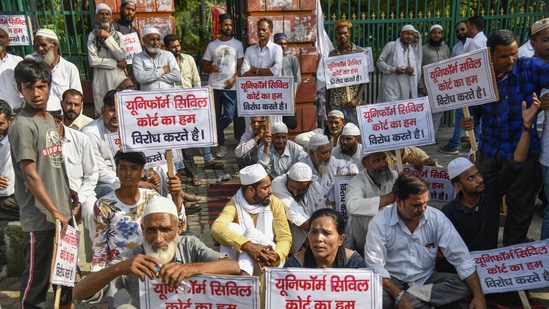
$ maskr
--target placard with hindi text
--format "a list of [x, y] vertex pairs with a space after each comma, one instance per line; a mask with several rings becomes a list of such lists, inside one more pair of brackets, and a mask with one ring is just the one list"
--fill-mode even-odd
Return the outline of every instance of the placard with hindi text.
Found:
[[284, 77], [262, 76], [260, 77], [239, 77], [236, 82], [237, 96], [237, 109], [239, 117], [252, 116], [294, 116], [294, 89], [293, 77]]
[[391, 150], [412, 146], [418, 146], [431, 144], [435, 144], [435, 133], [433, 127], [431, 110], [426, 97], [422, 97], [416, 99], [356, 106], [363, 148], [363, 152], [368, 153]]
[[136, 151], [207, 147], [216, 145], [217, 141], [215, 118], [215, 110], [211, 96], [211, 92], [209, 87], [182, 89], [178, 88], [149, 91], [123, 91], [117, 93], [120, 138], [123, 151]]
[[140, 304], [142, 309], [173, 308], [200, 308], [233, 309], [260, 309], [259, 288], [259, 281], [258, 277], [228, 276], [200, 275], [185, 279], [178, 288], [170, 287], [159, 279], [150, 280], [147, 276], [145, 282], [140, 282]]
[[433, 113], [445, 111], [468, 106], [479, 105], [487, 103], [494, 102], [499, 100], [497, 89], [491, 67], [491, 63], [488, 48], [484, 48], [476, 51], [427, 65], [423, 67], [424, 73], [423, 74], [431, 108]]
[[361, 84], [369, 82], [368, 65], [366, 53], [361, 52], [359, 53], [355, 53], [329, 57], [323, 59], [326, 82], [326, 88], [329, 89]]

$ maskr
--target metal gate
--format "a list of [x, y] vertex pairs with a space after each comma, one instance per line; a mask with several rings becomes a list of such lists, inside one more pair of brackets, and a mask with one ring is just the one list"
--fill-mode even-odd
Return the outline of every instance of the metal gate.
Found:
[[[79, 70], [81, 80], [88, 80], [92, 78], [92, 69], [88, 66], [87, 49], [87, 35], [93, 26], [93, 9], [88, 4], [92, 1], [70, 0], [31, 0], [27, 1], [19, 0], [2, 0], [0, 3], [0, 15], [26, 15], [29, 26], [29, 31], [34, 31], [40, 28], [47, 28], [56, 32], [59, 39], [60, 54], [69, 61], [75, 64]], [[23, 56], [33, 52], [33, 46], [10, 46], [11, 52]]]
[[[485, 33], [488, 37], [492, 31], [500, 29], [509, 29], [514, 31], [518, 34], [521, 44], [527, 40], [529, 27], [535, 21], [549, 16], [549, 9], [544, 1], [485, 1], [449, 1], [443, 0], [421, 1], [401, 1], [397, 0], [387, 1], [335, 0], [321, 1], [325, 22], [325, 28], [331, 38], [335, 41], [335, 30], [333, 26], [336, 20], [343, 18], [349, 19], [353, 24], [351, 41], [360, 46], [369, 46], [373, 48], [374, 62], [386, 43], [397, 39], [402, 25], [411, 24], [420, 32], [424, 43], [429, 36], [429, 28], [434, 24], [440, 24], [444, 27], [445, 39], [450, 48], [455, 44], [455, 24], [459, 21], [465, 20], [474, 15], [482, 16], [486, 22]], [[381, 74], [377, 70], [370, 75], [370, 83], [365, 94], [367, 102], [374, 102], [377, 97], [377, 85], [381, 78]]]

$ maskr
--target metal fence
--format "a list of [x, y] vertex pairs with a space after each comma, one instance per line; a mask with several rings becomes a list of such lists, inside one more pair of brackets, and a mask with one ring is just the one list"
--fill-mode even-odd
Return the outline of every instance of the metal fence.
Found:
[[[59, 51], [62, 56], [77, 66], [79, 70], [81, 80], [87, 80], [92, 79], [92, 69], [88, 66], [87, 49], [87, 35], [93, 25], [93, 7], [90, 8], [91, 1], [71, 0], [31, 0], [27, 1], [19, 0], [4, 0], [0, 2], [1, 14], [10, 15], [26, 15], [31, 33], [40, 28], [47, 28], [53, 30], [59, 36]], [[33, 52], [33, 48], [31, 44], [28, 46], [10, 46], [11, 52], [23, 56]]]

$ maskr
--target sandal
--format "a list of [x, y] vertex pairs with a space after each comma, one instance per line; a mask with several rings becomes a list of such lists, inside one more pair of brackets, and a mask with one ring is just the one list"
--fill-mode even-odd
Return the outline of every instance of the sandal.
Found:
[[192, 181], [192, 185], [197, 187], [202, 185], [202, 181], [201, 181], [200, 177], [196, 176], [194, 178], [193, 176], [191, 183]]
[[190, 215], [198, 213], [201, 211], [201, 207], [200, 204], [196, 204], [191, 206], [185, 207], [185, 213], [186, 215]]
[[222, 162], [212, 160], [208, 162], [205, 162], [204, 164], [204, 168], [211, 168], [213, 169], [222, 168], [224, 167], [224, 163]]
[[183, 198], [185, 201], [192, 202], [198, 202], [202, 200], [202, 197], [191, 194], [186, 193], [184, 192]]

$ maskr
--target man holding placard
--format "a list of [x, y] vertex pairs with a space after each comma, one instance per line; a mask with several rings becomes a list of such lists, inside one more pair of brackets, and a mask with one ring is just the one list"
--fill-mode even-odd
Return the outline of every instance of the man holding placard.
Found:
[[[346, 122], [351, 122], [358, 125], [358, 122], [356, 112], [356, 106], [361, 104], [362, 96], [366, 88], [367, 83], [362, 83], [338, 88], [326, 89], [326, 109], [328, 112], [332, 110], [339, 110], [343, 112]], [[329, 52], [329, 57], [355, 53], [364, 53], [364, 50], [350, 41], [352, 24], [349, 20], [342, 19], [335, 22], [336, 36], [336, 49]]]
[[170, 200], [160, 196], [156, 196], [149, 200], [143, 210], [141, 225], [143, 237], [136, 247], [120, 255], [101, 271], [91, 273], [75, 286], [73, 295], [75, 299], [90, 302], [99, 302], [103, 297], [122, 289], [126, 289], [130, 294], [132, 308], [139, 308], [140, 303], [139, 290], [139, 280], [144, 281], [146, 276], [150, 279], [159, 278], [171, 289], [179, 289], [183, 279], [200, 274], [212, 274], [235, 275], [240, 274], [240, 269], [235, 261], [226, 259], [226, 255], [217, 252], [208, 247], [197, 238], [193, 236], [178, 236], [179, 225], [177, 206]]
[[[491, 34], [486, 44], [490, 49], [493, 68], [495, 73], [500, 101], [481, 105], [478, 111], [470, 114], [475, 119], [482, 117], [482, 129], [476, 163], [480, 173], [488, 182], [505, 166], [509, 164], [514, 150], [519, 140], [523, 130], [528, 131], [531, 135], [530, 147], [527, 160], [516, 180], [506, 192], [506, 201], [508, 207], [503, 238], [503, 246], [522, 243], [529, 240], [527, 234], [535, 206], [535, 199], [542, 183], [541, 173], [539, 164], [540, 142], [535, 127], [535, 120], [531, 126], [527, 127], [522, 118], [522, 102], [526, 100], [527, 108], [533, 103], [533, 93], [544, 88], [549, 88], [549, 77], [546, 73], [549, 69], [549, 63], [537, 58], [518, 58], [518, 39], [515, 33], [509, 30], [498, 30]], [[473, 129], [473, 119], [462, 119], [462, 127], [466, 130]]]
[[383, 49], [377, 61], [377, 67], [383, 74], [380, 96], [378, 102], [391, 102], [413, 98], [417, 98], [418, 94], [418, 84], [417, 75], [422, 64], [416, 62], [416, 57], [411, 45], [415, 30], [414, 26], [408, 24], [402, 27], [399, 38], [395, 41], [389, 42]]

